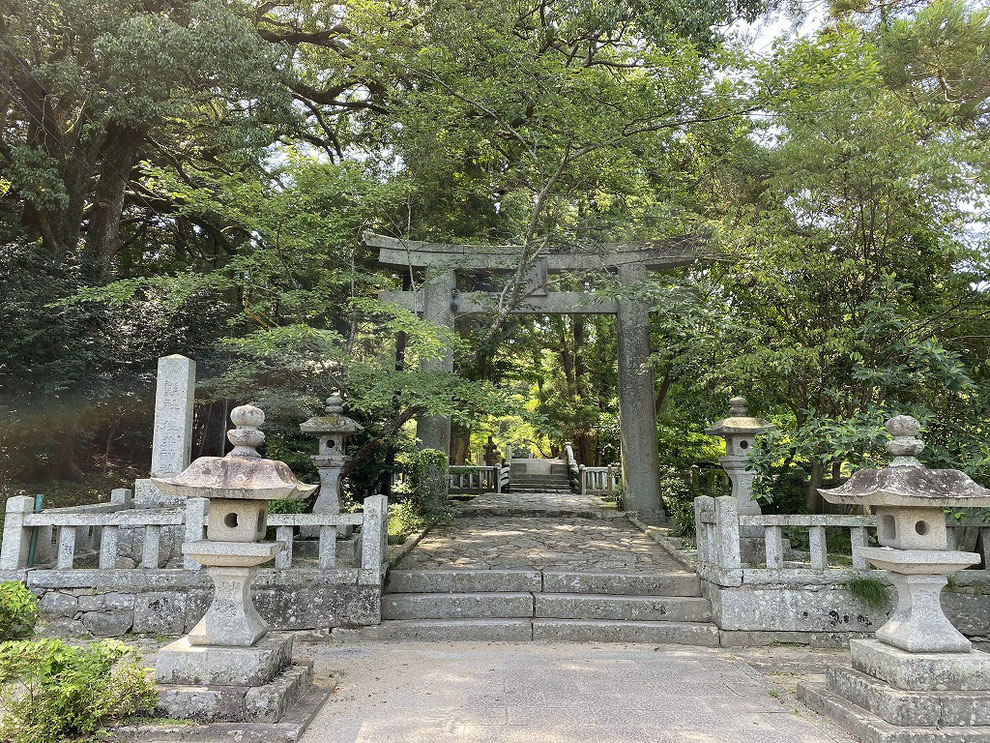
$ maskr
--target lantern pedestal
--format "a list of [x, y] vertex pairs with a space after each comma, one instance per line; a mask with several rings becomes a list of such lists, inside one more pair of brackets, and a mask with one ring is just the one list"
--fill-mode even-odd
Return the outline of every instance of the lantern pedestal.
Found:
[[309, 495], [316, 487], [299, 482], [285, 463], [262, 458], [256, 449], [263, 441], [264, 412], [252, 406], [239, 406], [230, 413], [236, 428], [227, 433], [234, 448], [224, 458], [200, 457], [178, 476], [153, 480], [163, 492], [185, 496], [210, 498], [206, 539], [184, 543], [182, 553], [206, 567], [214, 583], [214, 596], [206, 613], [189, 634], [159, 651], [156, 664], [159, 704], [170, 716], [211, 721], [251, 722], [279, 722], [289, 707], [312, 689], [312, 661], [292, 662], [292, 637], [269, 637], [267, 625], [256, 610], [249, 589], [257, 567], [272, 560], [284, 547], [283, 542], [265, 543], [268, 501]]
[[990, 743], [990, 655], [973, 650], [970, 642], [948, 621], [939, 602], [948, 575], [980, 562], [979, 554], [949, 549], [943, 509], [990, 506], [990, 493], [957, 470], [928, 470], [915, 458], [925, 446], [917, 436], [921, 427], [916, 419], [900, 415], [887, 422], [887, 430], [893, 437], [886, 447], [895, 458], [887, 469], [859, 471], [840, 488], [819, 491], [827, 500], [848, 505], [868, 505], [877, 510], [879, 547], [856, 547], [854, 552], [887, 574], [897, 591], [897, 603], [888, 621], [876, 632], [876, 639], [850, 641], [852, 668], [828, 668], [825, 685], [799, 684], [798, 695], [810, 707], [837, 720], [858, 738], [894, 743], [924, 741]]
[[203, 540], [184, 544], [182, 552], [208, 568], [215, 587], [213, 601], [204, 616], [188, 635], [189, 642], [194, 645], [227, 646], [244, 647], [252, 645], [264, 636], [268, 629], [254, 606], [250, 593], [250, 586], [257, 566], [273, 559], [285, 546], [281, 543], [261, 543], [214, 542]]

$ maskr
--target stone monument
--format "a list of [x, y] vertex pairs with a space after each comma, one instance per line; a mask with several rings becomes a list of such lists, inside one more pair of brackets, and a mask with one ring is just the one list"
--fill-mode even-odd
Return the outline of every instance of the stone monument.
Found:
[[268, 501], [307, 496], [317, 487], [299, 482], [285, 463], [262, 458], [256, 449], [263, 441], [264, 412], [247, 404], [230, 412], [235, 428], [227, 433], [234, 447], [225, 457], [200, 457], [177, 476], [153, 479], [156, 486], [168, 496], [210, 498], [206, 539], [183, 544], [182, 553], [207, 567], [215, 587], [212, 602], [201, 621], [187, 635], [159, 651], [156, 667], [160, 704], [170, 715], [215, 720], [277, 722], [290, 704], [310, 688], [312, 680], [312, 662], [292, 663], [292, 636], [268, 637], [266, 625], [255, 608], [250, 593], [250, 584], [258, 566], [273, 559], [285, 545], [265, 541]]
[[158, 359], [150, 479], [137, 480], [135, 486], [135, 505], [140, 508], [150, 508], [162, 505], [174, 505], [182, 499], [165, 497], [154, 484], [154, 479], [178, 475], [189, 465], [191, 457], [196, 365], [193, 360], [181, 355], [175, 354]]
[[829, 668], [825, 687], [800, 685], [798, 695], [814, 708], [836, 718], [862, 739], [890, 741], [990, 741], [990, 654], [973, 649], [971, 642], [953, 627], [943, 612], [939, 598], [950, 574], [980, 561], [979, 554], [949, 549], [944, 509], [990, 507], [990, 491], [980, 486], [959, 470], [931, 470], [922, 466], [916, 457], [924, 448], [917, 419], [898, 415], [885, 424], [893, 438], [886, 446], [893, 458], [889, 467], [859, 471], [839, 488], [819, 490], [828, 502], [874, 507], [877, 516], [879, 547], [855, 547], [857, 553], [888, 574], [897, 591], [897, 603], [890, 618], [876, 633], [876, 639], [855, 639], [850, 642], [852, 668]]

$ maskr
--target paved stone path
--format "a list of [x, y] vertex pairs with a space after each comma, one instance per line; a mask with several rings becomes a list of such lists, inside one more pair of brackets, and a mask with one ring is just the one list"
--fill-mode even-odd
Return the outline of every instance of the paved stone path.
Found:
[[450, 525], [432, 530], [396, 567], [404, 570], [469, 569], [504, 569], [519, 568], [595, 572], [663, 572], [684, 570], [665, 550], [598, 497], [589, 495], [545, 493], [490, 493], [474, 499], [461, 507], [468, 509]]
[[682, 743], [853, 743], [829, 722], [793, 702], [786, 688], [779, 687], [727, 651], [695, 647], [573, 644], [373, 643], [335, 648], [327, 645], [298, 646], [297, 655], [314, 654], [319, 675], [337, 671], [341, 678], [334, 695], [316, 717], [300, 743]]
[[494, 569], [524, 568], [595, 572], [665, 572], [683, 569], [668, 553], [646, 535], [623, 519], [609, 520], [557, 517], [484, 517], [456, 519], [450, 526], [430, 532], [396, 567], [404, 570], [457, 568]]

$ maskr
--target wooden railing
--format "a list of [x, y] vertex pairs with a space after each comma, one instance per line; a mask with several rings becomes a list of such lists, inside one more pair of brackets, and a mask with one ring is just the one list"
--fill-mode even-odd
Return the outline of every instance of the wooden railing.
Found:
[[617, 491], [621, 478], [619, 469], [613, 466], [599, 467], [588, 467], [579, 465], [579, 492], [583, 494], [611, 494]]
[[505, 465], [486, 466], [456, 465], [450, 467], [450, 493], [469, 493], [502, 492], [508, 487], [510, 480], [510, 468]]

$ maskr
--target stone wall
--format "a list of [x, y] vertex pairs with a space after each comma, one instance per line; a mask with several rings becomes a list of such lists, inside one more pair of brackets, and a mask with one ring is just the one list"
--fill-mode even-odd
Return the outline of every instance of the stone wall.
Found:
[[[32, 570], [0, 574], [0, 580], [23, 580], [39, 598], [49, 631], [59, 634], [106, 637], [120, 636], [128, 632], [158, 635], [179, 635], [188, 632], [203, 615], [212, 597], [213, 587], [206, 571], [139, 570]], [[262, 570], [251, 588], [256, 608], [274, 631], [306, 630], [324, 632], [331, 629], [377, 625], [381, 621], [380, 586], [359, 583], [359, 571], [350, 569], [334, 570], [295, 569], [283, 571]]]
[[[703, 593], [712, 602], [713, 620], [724, 631], [794, 633], [794, 637], [782, 638], [788, 641], [799, 641], [801, 633], [809, 636], [824, 634], [844, 640], [856, 636], [871, 634], [885, 622], [889, 615], [888, 611], [868, 606], [843, 583], [794, 585], [749, 585], [726, 587], [703, 581]], [[990, 637], [990, 580], [984, 575], [963, 577], [953, 589], [946, 589], [942, 595], [942, 604], [947, 616], [958, 629], [969, 637]]]

